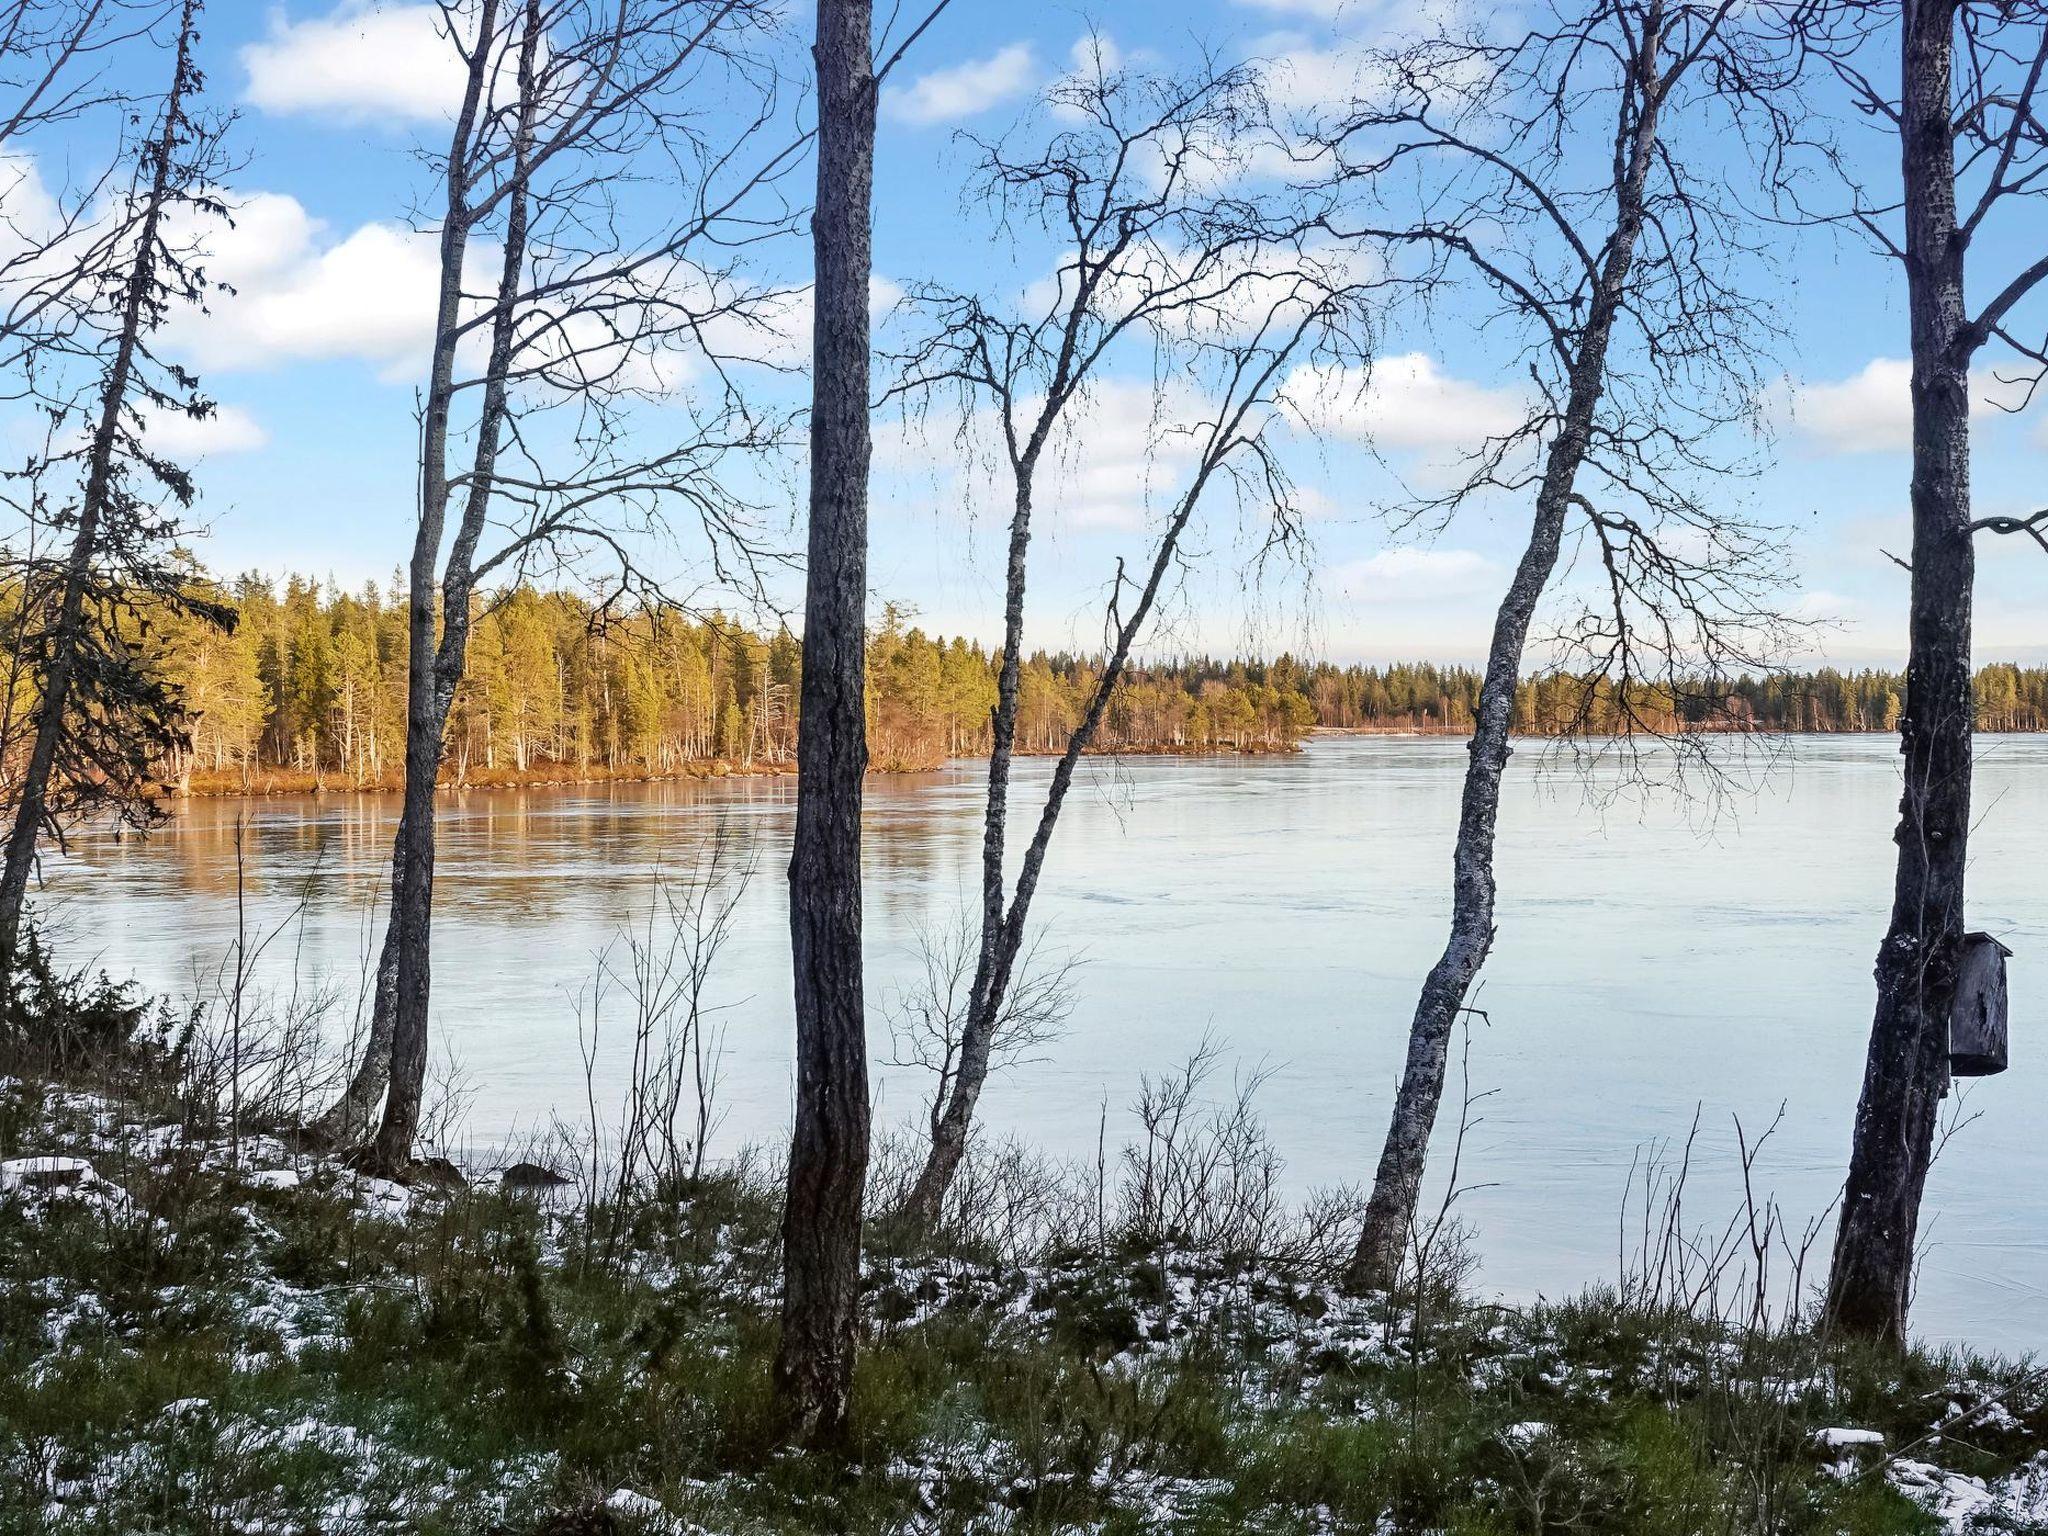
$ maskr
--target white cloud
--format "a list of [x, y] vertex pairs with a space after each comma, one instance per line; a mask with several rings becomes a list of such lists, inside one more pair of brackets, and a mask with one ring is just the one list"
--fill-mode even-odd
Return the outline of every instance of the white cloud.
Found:
[[1388, 549], [1334, 567], [1323, 573], [1322, 582], [1336, 598], [1380, 604], [1437, 603], [1489, 593], [1499, 584], [1495, 563], [1476, 551], [1465, 549], [1434, 549], [1409, 546]]
[[[1175, 428], [1192, 422], [1200, 412], [1180, 391], [1159, 392], [1149, 380], [1103, 379], [1066, 416], [1067, 430], [1055, 440], [1044, 499], [1067, 526], [1083, 529], [1131, 529], [1143, 527], [1156, 495], [1172, 496], [1180, 490], [1183, 470], [1197, 454], [1194, 439]], [[1038, 408], [1034, 401], [1025, 403], [1027, 412]]]
[[1262, 39], [1254, 46], [1263, 63], [1262, 73], [1268, 94], [1279, 106], [1310, 113], [1340, 110], [1367, 92], [1367, 81], [1359, 50], [1348, 46], [1324, 46], [1298, 33], [1281, 33]]
[[1084, 33], [1068, 49], [1068, 69], [1047, 86], [1050, 117], [1058, 123], [1079, 126], [1089, 121], [1087, 113], [1077, 104], [1076, 96], [1116, 72], [1133, 59], [1107, 32], [1095, 30]]
[[1877, 358], [1847, 380], [1796, 385], [1784, 380], [1774, 391], [1770, 404], [1772, 415], [1792, 425], [1800, 435], [1824, 451], [1838, 453], [1881, 451], [1905, 446], [1910, 442], [1911, 410], [1909, 390], [1910, 364], [1902, 360]]
[[[356, 358], [386, 371], [411, 369], [430, 339], [439, 252], [435, 238], [388, 224], [369, 223], [339, 238], [290, 194], [260, 192], [242, 196], [220, 194], [234, 209], [230, 220], [182, 206], [171, 213], [167, 237], [175, 247], [200, 253], [208, 279], [222, 286], [207, 296], [207, 309], [181, 308], [168, 318], [162, 342], [168, 354], [204, 372], [263, 368], [307, 358]], [[15, 261], [5, 280], [18, 285], [51, 268], [62, 255], [24, 255], [55, 221], [50, 200], [31, 160], [0, 160], [0, 231], [28, 232], [32, 243], [10, 245], [0, 233], [0, 262]], [[205, 451], [229, 451], [249, 445], [248, 430], [217, 425]], [[66, 237], [69, 245], [104, 236], [104, 220], [88, 216]], [[478, 262], [489, 260], [489, 250], [477, 250]]]
[[35, 157], [14, 151], [0, 152], [0, 255], [11, 257], [54, 231], [62, 215], [57, 202], [45, 183]]
[[464, 70], [449, 39], [442, 33], [440, 7], [429, 3], [380, 5], [368, 0], [348, 0], [325, 17], [290, 22], [281, 15], [273, 18], [267, 39], [244, 46], [239, 55], [247, 76], [244, 96], [261, 110], [283, 114], [308, 113], [352, 120], [397, 118], [433, 122], [448, 118], [461, 98]]
[[[1905, 451], [1911, 448], [1911, 365], [1907, 360], [1879, 356], [1850, 377], [1837, 381], [1795, 382], [1787, 377], [1772, 387], [1765, 401], [1768, 414], [1782, 425], [1789, 427], [1817, 451], [1829, 454]], [[1998, 417], [2024, 400], [2024, 386], [2003, 382], [1987, 369], [1971, 374], [1971, 416], [1979, 418]]]
[[[1091, 307], [1103, 317], [1124, 317], [1150, 302], [1161, 328], [1181, 336], [1248, 336], [1297, 316], [1332, 288], [1370, 281], [1380, 270], [1376, 257], [1359, 246], [1321, 242], [1296, 251], [1279, 247], [1233, 250], [1221, 256], [1144, 241], [1133, 244], [1106, 274], [1098, 275]], [[1041, 315], [1065, 310], [1072, 302], [1079, 264], [1070, 250], [1055, 269], [1029, 282], [1019, 300], [1026, 313]], [[1160, 294], [1174, 294], [1176, 307], [1161, 305]]]
[[[1150, 379], [1105, 377], [1095, 380], [1083, 397], [1067, 407], [1040, 463], [1035, 495], [1042, 521], [1064, 530], [1127, 531], [1145, 527], [1150, 516], [1183, 490], [1199, 445], [1186, 429], [1203, 417], [1196, 397], [1185, 387], [1157, 388]], [[906, 480], [921, 501], [938, 494], [967, 517], [1009, 517], [1012, 486], [999, 450], [997, 420], [991, 408], [977, 407], [965, 422], [943, 408], [909, 420], [886, 418], [878, 424], [877, 467]], [[1044, 401], [1035, 395], [1018, 401], [1019, 421], [1034, 420]]]
[[1366, 8], [1356, 0], [1235, 0], [1236, 5], [1259, 11], [1307, 16], [1322, 20], [1334, 20], [1347, 11]]
[[1528, 404], [1518, 391], [1495, 388], [1452, 377], [1429, 355], [1417, 352], [1379, 357], [1368, 370], [1307, 364], [1295, 370], [1282, 390], [1287, 404], [1313, 432], [1365, 442], [1382, 449], [1470, 450], [1523, 424]]
[[154, 408], [145, 410], [144, 433], [149, 446], [175, 460], [188, 460], [256, 450], [268, 445], [268, 434], [249, 412], [239, 406], [219, 405], [208, 417], [196, 419], [181, 412]]
[[1860, 605], [1855, 598], [1829, 589], [1817, 588], [1801, 592], [1791, 606], [1791, 616], [1796, 619], [1824, 625], [1845, 626], [1856, 623]]
[[1092, 76], [1108, 75], [1121, 67], [1127, 59], [1124, 51], [1110, 35], [1100, 31], [1091, 31], [1080, 36], [1070, 47], [1068, 56], [1072, 70]]
[[239, 200], [234, 224], [206, 232], [210, 273], [236, 290], [213, 299], [210, 314], [183, 316], [173, 327], [172, 346], [203, 370], [254, 369], [299, 359], [355, 358], [388, 371], [405, 371], [430, 343], [439, 261], [434, 237], [382, 223], [367, 223], [338, 239], [289, 194], [260, 193]]
[[[1274, 0], [1239, 0], [1239, 4], [1270, 13], [1299, 17], [1305, 23], [1269, 33], [1252, 41], [1252, 56], [1262, 61], [1267, 92], [1278, 105], [1313, 114], [1341, 110], [1358, 100], [1384, 98], [1398, 83], [1388, 62], [1388, 50], [1429, 35], [1449, 35], [1484, 26], [1489, 20], [1475, 0]], [[1442, 68], [1434, 77], [1433, 88], [1443, 103], [1450, 104], [1460, 90], [1480, 85], [1489, 71], [1480, 62]], [[1367, 36], [1376, 47], [1359, 46]]]
[[[438, 239], [398, 225], [373, 221], [340, 234], [287, 194], [265, 192], [237, 199], [233, 222], [180, 233], [205, 249], [209, 273], [234, 290], [211, 297], [207, 314], [184, 313], [173, 321], [166, 343], [173, 353], [205, 374], [264, 369], [298, 361], [347, 359], [365, 363], [387, 382], [416, 380], [431, 344], [440, 273]], [[703, 359], [686, 345], [624, 352], [613, 331], [595, 316], [565, 317], [560, 328], [533, 328], [528, 363], [575, 348], [588, 369], [650, 394], [672, 393], [696, 377]], [[706, 325], [705, 340], [723, 357], [797, 369], [808, 361], [811, 321], [809, 291], [801, 290], [753, 307], [754, 323], [724, 311]], [[479, 240], [469, 249], [463, 287], [472, 298], [494, 287], [501, 249]], [[663, 281], [694, 285], [686, 296], [712, 307], [710, 279], [682, 262]], [[899, 299], [900, 290], [879, 276], [871, 284], [871, 301], [878, 316]], [[480, 348], [484, 337], [474, 332], [469, 345]]]
[[1027, 41], [1005, 46], [986, 58], [968, 61], [922, 75], [904, 88], [885, 88], [883, 110], [890, 119], [918, 126], [959, 120], [1020, 97], [1030, 89], [1038, 72], [1034, 49]]

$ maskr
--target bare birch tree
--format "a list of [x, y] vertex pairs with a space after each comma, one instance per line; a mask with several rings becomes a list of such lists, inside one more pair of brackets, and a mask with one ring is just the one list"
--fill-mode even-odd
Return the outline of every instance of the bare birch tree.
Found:
[[344, 1144], [362, 1136], [381, 1095], [384, 1111], [364, 1161], [384, 1173], [401, 1173], [411, 1158], [427, 1062], [435, 791], [450, 710], [465, 675], [469, 630], [490, 586], [600, 560], [613, 593], [646, 586], [642, 552], [686, 520], [703, 533], [703, 555], [721, 580], [744, 574], [763, 549], [748, 506], [727, 487], [728, 462], [767, 446], [773, 431], [750, 407], [728, 366], [746, 357], [765, 295], [740, 277], [737, 252], [784, 231], [790, 219], [774, 188], [800, 152], [801, 137], [767, 133], [777, 110], [774, 74], [752, 56], [768, 10], [752, 0], [443, 0], [442, 38], [461, 60], [463, 85], [446, 150], [428, 157], [443, 189], [430, 218], [439, 235], [439, 286], [426, 383], [421, 396], [418, 524], [407, 575], [409, 636], [404, 794], [393, 854], [390, 908], [365, 1052], [345, 1094], [315, 1129]]
[[[899, 1214], [920, 1226], [935, 1223], [969, 1143], [974, 1114], [1000, 1039], [1019, 1014], [1014, 979], [1043, 865], [1079, 760], [1089, 749], [1167, 577], [1180, 560], [1182, 534], [1214, 480], [1228, 479], [1268, 504], [1281, 538], [1292, 536], [1292, 491], [1264, 436], [1289, 368], [1316, 356], [1335, 366], [1364, 359], [1364, 285], [1350, 278], [1349, 252], [1305, 240], [1320, 211], [1292, 188], [1245, 193], [1258, 149], [1276, 147], [1255, 70], [1206, 66], [1179, 78], [1120, 66], [1098, 48], [1076, 72], [1051, 86], [1044, 106], [1057, 129], [1042, 141], [982, 143], [969, 197], [1003, 225], [1057, 241], [1057, 267], [1040, 308], [924, 287], [909, 302], [932, 326], [904, 359], [899, 391], [921, 402], [940, 389], [956, 391], [965, 416], [987, 412], [1009, 487], [1003, 632], [984, 812], [979, 940], [971, 984], [931, 1117], [931, 1146]], [[1163, 407], [1197, 419], [1161, 425], [1194, 445], [1194, 468], [1151, 537], [1148, 569], [1134, 578], [1117, 569], [1104, 626], [1104, 666], [1059, 760], [1013, 883], [1007, 870], [1010, 782], [1019, 709], [1030, 550], [1041, 472], [1086, 411], [1093, 387], [1135, 352], [1151, 366]]]
[[[1973, 752], [1972, 620], [1978, 534], [2030, 537], [2048, 553], [2048, 510], [2010, 516], [1973, 516], [1970, 477], [1971, 368], [1986, 348], [2003, 348], [2029, 401], [2048, 370], [2048, 337], [2038, 303], [2048, 283], [2042, 199], [2048, 192], [2048, 117], [2044, 117], [2044, 75], [2048, 75], [2048, 10], [2040, 6], [1918, 0], [1901, 6], [1821, 5], [1801, 15], [1808, 37], [1832, 63], [1862, 117], [1897, 139], [1901, 180], [1895, 196], [1859, 192], [1842, 220], [1858, 228], [1905, 273], [1912, 368], [1911, 583], [1907, 696], [1900, 723], [1903, 775], [1893, 907], [1875, 967], [1877, 996], [1830, 1279], [1826, 1313], [1837, 1328], [1903, 1347], [1907, 1330], [1919, 1218], [1948, 1071], [1948, 1033], [1963, 935]], [[1966, 279], [1991, 264], [2002, 247], [2013, 254], [1974, 310], [1966, 298]], [[1870, 60], [1897, 48], [1898, 89], [1872, 76]]]
[[[1454, 855], [1450, 935], [1418, 998], [1396, 1101], [1348, 1281], [1359, 1289], [1393, 1285], [1408, 1245], [1452, 1035], [1495, 936], [1494, 849], [1517, 683], [1546, 592], [1559, 590], [1568, 615], [1547, 640], [1549, 664], [1574, 674], [1590, 704], [1595, 680], [1611, 686], [1628, 734], [1649, 724], [1634, 715], [1648, 685], [1707, 701], [1718, 675], [1765, 663], [1785, 624], [1768, 599], [1784, 583], [1777, 537], [1725, 509], [1729, 475], [1742, 465], [1729, 440], [1751, 414], [1763, 384], [1757, 347], [1769, 323], [1743, 272], [1762, 258], [1742, 208], [1726, 190], [1731, 163], [1772, 185], [1799, 133], [1790, 94], [1796, 55], [1735, 1], [1596, 0], [1553, 7], [1527, 31], [1439, 35], [1371, 60], [1382, 93], [1357, 105], [1326, 139], [1342, 181], [1367, 201], [1350, 231], [1398, 261], [1420, 262], [1426, 281], [1465, 281], [1498, 300], [1488, 320], [1515, 326], [1534, 393], [1522, 424], [1479, 449], [1452, 492], [1410, 509], [1414, 519], [1438, 525], [1479, 498], [1533, 493], [1529, 538], [1496, 615], [1469, 753]], [[1421, 215], [1391, 211], [1411, 195]]]
[[[174, 554], [178, 513], [195, 495], [190, 474], [148, 446], [149, 417], [158, 412], [204, 419], [213, 409], [190, 373], [157, 355], [153, 338], [169, 314], [205, 300], [204, 272], [170, 227], [178, 214], [223, 215], [214, 187], [221, 168], [219, 129], [195, 112], [203, 80], [194, 59], [201, 3], [185, 0], [179, 10], [170, 81], [149, 128], [130, 156], [130, 178], [78, 251], [64, 251], [58, 276], [40, 291], [64, 294], [62, 324], [36, 326], [25, 391], [49, 423], [48, 449], [22, 472], [32, 544], [21, 566], [21, 624], [16, 656], [26, 674], [28, 755], [16, 784], [0, 882], [0, 976], [11, 978], [39, 842], [91, 809], [110, 809], [141, 826], [158, 816], [151, 779], [166, 751], [184, 740], [179, 698], [155, 670], [144, 644], [152, 605], [231, 624], [227, 609], [190, 591], [189, 570]], [[38, 558], [32, 540], [35, 531], [48, 531], [66, 544], [61, 561]]]

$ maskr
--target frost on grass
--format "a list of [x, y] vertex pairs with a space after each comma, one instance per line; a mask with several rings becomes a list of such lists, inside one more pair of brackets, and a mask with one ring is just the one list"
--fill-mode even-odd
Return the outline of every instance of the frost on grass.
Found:
[[1706, 1325], [1631, 1314], [1608, 1297], [1524, 1310], [1457, 1299], [1345, 1296], [1320, 1266], [1123, 1233], [1007, 1257], [970, 1246], [878, 1253], [864, 1272], [863, 1437], [852, 1468], [820, 1466], [776, 1446], [765, 1397], [778, 1296], [772, 1184], [732, 1173], [671, 1198], [585, 1209], [569, 1189], [502, 1191], [477, 1169], [467, 1189], [370, 1181], [274, 1139], [151, 1122], [116, 1100], [0, 1085], [0, 1512], [0, 1532], [190, 1530], [338, 1535], [430, 1529], [739, 1536], [792, 1533], [1536, 1531], [1561, 1508], [1581, 1530], [1639, 1533], [1659, 1508], [1738, 1506], [1763, 1471], [1795, 1497], [1728, 1530], [1854, 1531], [1831, 1511], [1873, 1497], [1958, 1535], [2048, 1526], [2048, 1403], [2036, 1377], [1922, 1363], [1914, 1383], [1878, 1379], [1792, 1340], [1748, 1342]]

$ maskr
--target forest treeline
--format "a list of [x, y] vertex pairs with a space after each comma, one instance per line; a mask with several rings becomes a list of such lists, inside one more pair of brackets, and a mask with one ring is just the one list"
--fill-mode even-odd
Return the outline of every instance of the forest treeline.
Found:
[[[602, 614], [578, 594], [522, 587], [494, 596], [475, 619], [471, 667], [452, 712], [445, 775], [456, 783], [489, 783], [565, 777], [660, 776], [714, 763], [751, 770], [791, 763], [802, 648], [786, 629], [770, 632], [721, 615]], [[392, 783], [402, 760], [407, 615], [404, 598], [371, 585], [353, 593], [295, 575], [280, 583], [249, 574], [223, 591], [241, 617], [232, 632], [194, 618], [166, 617], [162, 667], [189, 710], [190, 748], [165, 776], [200, 792], [307, 780], [367, 786]], [[1141, 667], [1119, 684], [1095, 749], [1110, 752], [1291, 750], [1313, 728], [1461, 733], [1470, 729], [1482, 679], [1476, 669], [1420, 663], [1371, 666], [1307, 662], [1285, 654], [1271, 660], [1190, 657]], [[986, 751], [1000, 657], [975, 641], [926, 633], [893, 607], [885, 609], [868, 650], [871, 751], [877, 768], [907, 770]], [[1895, 730], [1905, 682], [1894, 672], [1825, 670], [1740, 678], [1727, 688], [1682, 698], [1646, 689], [1631, 697], [1634, 718], [1653, 725], [1825, 732]], [[1038, 651], [1023, 662], [1018, 726], [1019, 750], [1045, 754], [1063, 749], [1100, 675], [1096, 658]], [[1624, 715], [1611, 691], [1562, 675], [1522, 681], [1515, 723], [1525, 733], [1619, 729]], [[1976, 681], [1980, 729], [2030, 731], [2048, 726], [2048, 669], [1987, 665]]]

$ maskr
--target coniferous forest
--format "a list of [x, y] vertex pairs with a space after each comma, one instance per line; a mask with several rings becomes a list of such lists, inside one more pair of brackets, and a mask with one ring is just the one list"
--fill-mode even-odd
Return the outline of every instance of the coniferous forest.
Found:
[[[802, 647], [785, 628], [770, 632], [723, 614], [602, 613], [573, 593], [520, 587], [479, 603], [467, 672], [453, 709], [443, 778], [468, 785], [674, 775], [721, 764], [726, 770], [776, 771], [793, 766]], [[249, 574], [216, 591], [239, 616], [234, 627], [167, 614], [155, 665], [186, 708], [187, 746], [173, 749], [163, 777], [182, 792], [393, 786], [402, 762], [407, 608], [402, 594], [370, 586], [352, 594], [297, 575], [278, 583]], [[1477, 669], [1420, 662], [1376, 666], [1300, 660], [1284, 653], [1269, 660], [1187, 657], [1149, 662], [1120, 679], [1092, 750], [1111, 753], [1287, 751], [1316, 729], [1469, 734], [1483, 678]], [[866, 652], [871, 765], [886, 772], [928, 769], [951, 757], [986, 754], [1001, 660], [978, 642], [928, 633], [886, 605]], [[1659, 728], [1835, 733], [1895, 730], [1906, 683], [1895, 671], [1822, 669], [1763, 671], [1696, 694], [1639, 688], [1632, 715]], [[1101, 658], [1033, 650], [1021, 663], [1017, 750], [1050, 755], [1063, 750], [1101, 676]], [[1612, 690], [1560, 673], [1520, 681], [1514, 704], [1514, 728], [1529, 734], [1622, 729]], [[2029, 732], [2048, 727], [2048, 669], [1991, 664], [1976, 679], [1977, 729]]]

